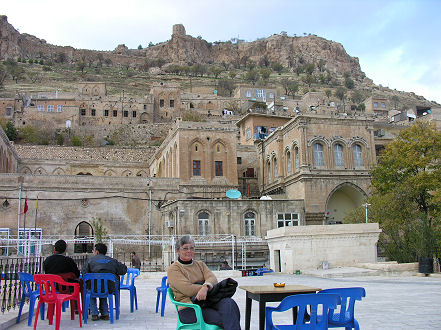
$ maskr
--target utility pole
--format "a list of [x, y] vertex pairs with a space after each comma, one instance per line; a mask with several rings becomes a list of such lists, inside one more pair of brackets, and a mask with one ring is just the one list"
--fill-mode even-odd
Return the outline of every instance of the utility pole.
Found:
[[152, 190], [151, 181], [149, 180], [147, 180], [147, 184], [149, 191], [149, 204], [148, 223], [148, 247], [149, 259], [151, 256], [151, 224], [152, 206]]

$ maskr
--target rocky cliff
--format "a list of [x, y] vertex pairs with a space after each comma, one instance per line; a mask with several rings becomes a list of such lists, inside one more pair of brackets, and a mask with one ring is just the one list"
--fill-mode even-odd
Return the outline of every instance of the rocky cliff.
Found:
[[229, 41], [212, 44], [200, 38], [195, 38], [185, 34], [185, 28], [181, 25], [174, 25], [172, 36], [170, 40], [141, 50], [131, 50], [121, 44], [113, 51], [97, 51], [58, 46], [49, 44], [44, 40], [28, 34], [20, 34], [7, 20], [7, 16], [0, 16], [0, 59], [17, 58], [59, 61], [64, 61], [71, 63], [81, 60], [91, 62], [104, 61], [113, 65], [117, 65], [137, 67], [148, 61], [160, 59], [168, 63], [186, 64], [201, 63], [224, 63], [238, 65], [250, 60], [256, 63], [260, 62], [264, 59], [270, 62], [279, 62], [285, 67], [293, 68], [306, 63], [322, 63], [326, 69], [338, 74], [349, 72], [354, 79], [362, 79], [364, 75], [360, 68], [358, 58], [349, 56], [341, 44], [315, 36], [291, 37], [284, 35], [274, 35], [270, 37], [250, 42], [233, 43]]

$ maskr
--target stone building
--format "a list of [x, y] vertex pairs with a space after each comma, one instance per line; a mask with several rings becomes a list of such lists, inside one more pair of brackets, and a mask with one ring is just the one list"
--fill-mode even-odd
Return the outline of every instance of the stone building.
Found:
[[4, 131], [0, 128], [0, 173], [15, 173], [17, 170], [19, 161], [19, 157], [16, 152], [14, 148], [9, 141], [9, 140]]
[[305, 224], [321, 224], [341, 222], [347, 212], [360, 205], [367, 196], [371, 178], [369, 173], [376, 161], [375, 146], [373, 130], [373, 120], [368, 118], [325, 118], [309, 115], [298, 115], [284, 126], [276, 129], [264, 141], [259, 141], [257, 148], [259, 155], [259, 181], [262, 193], [268, 195], [280, 195], [286, 198], [305, 200]]

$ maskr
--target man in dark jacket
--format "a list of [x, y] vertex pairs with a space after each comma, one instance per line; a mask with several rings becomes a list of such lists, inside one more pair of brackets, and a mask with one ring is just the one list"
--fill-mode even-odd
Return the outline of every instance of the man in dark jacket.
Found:
[[[83, 274], [90, 273], [112, 273], [116, 275], [117, 281], [117, 287], [112, 289], [119, 290], [119, 275], [124, 275], [127, 271], [127, 267], [113, 258], [106, 256], [107, 248], [105, 244], [101, 243], [97, 243], [95, 246], [92, 257], [87, 260], [83, 268]], [[98, 316], [98, 310], [96, 302], [96, 298], [91, 298], [90, 305], [92, 316], [92, 320], [97, 321], [98, 319], [109, 320], [109, 314], [107, 300], [106, 298], [100, 298], [100, 304], [99, 308], [101, 315], [101, 317]], [[112, 290], [111, 286], [109, 284], [109, 290]]]
[[78, 279], [80, 275], [80, 272], [74, 260], [71, 258], [64, 255], [67, 247], [66, 241], [62, 240], [58, 240], [54, 246], [53, 254], [45, 259], [43, 263], [43, 269], [46, 274], [61, 274], [66, 275], [69, 273], [73, 274], [72, 278]]

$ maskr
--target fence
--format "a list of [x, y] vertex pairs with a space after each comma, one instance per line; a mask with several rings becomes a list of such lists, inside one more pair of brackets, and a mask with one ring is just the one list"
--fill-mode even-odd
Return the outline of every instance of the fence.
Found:
[[[34, 274], [43, 272], [42, 265], [45, 258], [41, 256], [39, 257], [0, 257], [0, 272], [1, 276], [0, 285], [0, 300], [1, 312], [9, 311], [18, 307], [21, 298], [22, 290], [17, 272], [25, 272]], [[73, 258], [81, 270], [86, 258], [85, 256], [74, 256]]]

